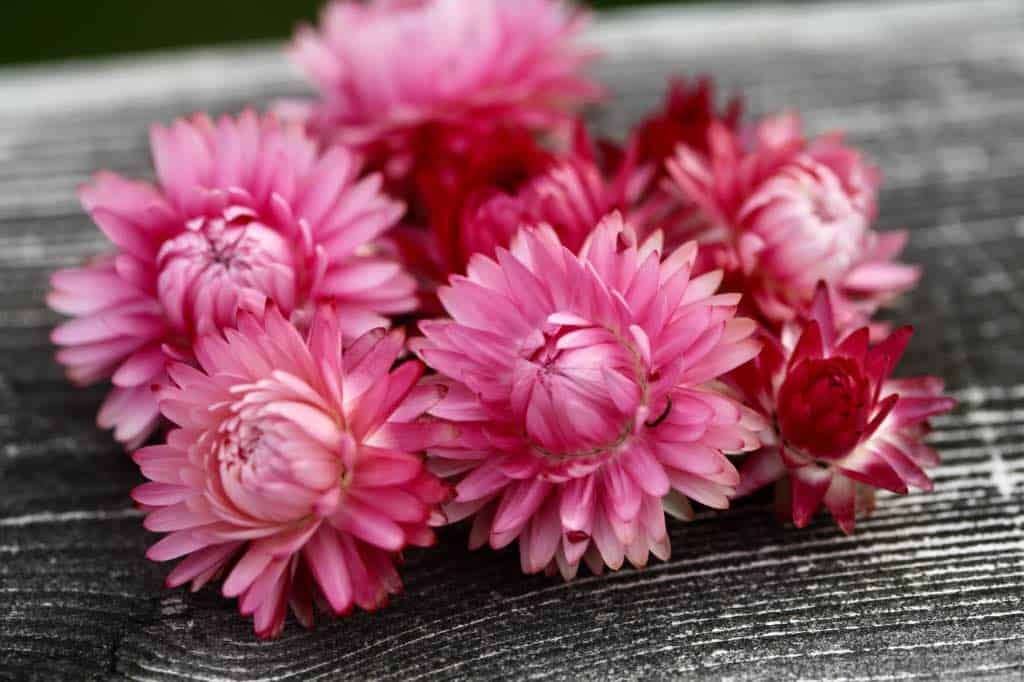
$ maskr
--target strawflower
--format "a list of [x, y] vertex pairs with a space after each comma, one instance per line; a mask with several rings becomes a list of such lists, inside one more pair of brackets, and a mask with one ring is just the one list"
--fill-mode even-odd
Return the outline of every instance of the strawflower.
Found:
[[838, 330], [827, 287], [819, 286], [809, 320], [787, 324], [781, 339], [773, 340], [765, 334], [766, 346], [757, 358], [732, 373], [730, 378], [747, 402], [759, 410], [771, 426], [759, 435], [765, 447], [748, 456], [743, 465], [737, 496], [745, 495], [775, 481], [779, 514], [789, 516], [799, 528], [808, 524], [823, 502], [844, 532], [852, 533], [857, 515], [868, 515], [873, 508], [877, 488], [905, 495], [910, 487], [930, 491], [932, 484], [924, 469], [939, 464], [939, 455], [922, 441], [929, 430], [927, 418], [952, 410], [956, 401], [942, 394], [943, 384], [937, 377], [891, 378], [893, 372], [913, 332], [910, 327], [900, 327], [878, 344], [870, 346], [867, 326], [845, 334]]
[[327, 307], [315, 313], [306, 339], [272, 306], [262, 318], [241, 312], [236, 328], [202, 337], [195, 346], [200, 368], [178, 363], [168, 368], [172, 383], [161, 391], [160, 409], [177, 427], [168, 434], [167, 443], [139, 449], [133, 456], [150, 482], [136, 488], [131, 496], [148, 511], [145, 528], [168, 534], [150, 548], [146, 556], [160, 562], [184, 557], [166, 578], [169, 588], [189, 583], [194, 591], [215, 578], [224, 577], [223, 595], [238, 598], [241, 614], [253, 616], [255, 631], [262, 639], [280, 634], [289, 605], [301, 623], [312, 628], [316, 601], [337, 615], [346, 614], [356, 607], [374, 611], [402, 587], [393, 563], [406, 545], [429, 546], [435, 539], [427, 523], [449, 491], [426, 470], [418, 450], [453, 438], [452, 426], [420, 418], [444, 393], [438, 385], [417, 386], [424, 367], [414, 360], [390, 371], [405, 342], [400, 332], [369, 331], [343, 350], [338, 313]]
[[421, 322], [424, 337], [412, 346], [424, 361], [441, 374], [435, 381], [448, 388], [447, 396], [429, 413], [460, 425], [459, 446], [430, 449], [432, 468], [455, 482], [456, 497], [444, 508], [450, 522], [474, 516], [470, 545], [501, 548], [518, 539], [523, 572], [559, 571], [570, 580], [584, 559], [594, 572], [621, 567], [625, 558], [638, 567], [646, 564], [650, 552], [665, 560], [670, 550], [661, 498], [675, 514], [687, 515], [690, 498], [714, 508], [726, 507], [739, 478], [726, 454], [755, 449], [760, 418], [715, 390], [713, 380], [755, 356], [761, 346], [751, 338], [755, 328], [750, 320], [734, 317], [739, 295], [716, 293], [720, 272], [690, 279], [697, 246], [689, 243], [663, 258], [657, 234], [641, 244], [616, 212], [600, 221], [578, 254], [565, 247], [550, 226], [523, 229], [508, 248], [498, 248], [493, 259], [478, 254], [471, 259], [466, 276], [454, 276], [438, 296], [452, 319]]
[[622, 212], [634, 223], [645, 221], [644, 206], [640, 199], [644, 181], [630, 157], [618, 160], [614, 169], [608, 168], [583, 121], [575, 121], [568, 144], [560, 149], [545, 148], [524, 128], [504, 128], [474, 140], [465, 154], [454, 156], [439, 155], [438, 160], [420, 172], [418, 197], [411, 202], [420, 207], [421, 219], [427, 228], [402, 230], [408, 267], [432, 284], [442, 284], [449, 274], [463, 274], [473, 254], [493, 257], [497, 248], [506, 248], [522, 225], [548, 224], [567, 248], [577, 252], [601, 218], [614, 210]]
[[160, 421], [152, 386], [165, 382], [167, 363], [192, 359], [192, 343], [201, 335], [234, 325], [238, 311], [261, 312], [268, 300], [300, 325], [321, 301], [335, 304], [344, 333], [351, 338], [388, 323], [387, 316], [415, 308], [415, 281], [403, 269], [387, 243], [379, 239], [401, 217], [403, 206], [380, 193], [380, 176], [362, 177], [359, 157], [340, 147], [321, 152], [301, 128], [247, 110], [236, 118], [225, 116], [215, 122], [203, 114], [150, 131], [157, 181], [155, 185], [104, 171], [79, 190], [83, 205], [117, 250], [83, 267], [55, 272], [47, 303], [57, 311], [75, 317], [55, 328], [51, 338], [60, 348], [57, 357], [74, 383], [84, 385], [110, 378], [114, 386], [98, 415], [99, 426], [114, 429], [116, 438], [131, 448], [140, 444]]
[[916, 283], [920, 270], [893, 260], [906, 245], [906, 232], [877, 233], [870, 226], [877, 213], [876, 196], [881, 174], [837, 134], [807, 141], [798, 118], [788, 115], [763, 120], [749, 136], [749, 141], [719, 122], [712, 122], [706, 151], [682, 144], [667, 165], [671, 180], [669, 184], [681, 202], [698, 206], [702, 220], [691, 223], [676, 239], [695, 238], [711, 247], [705, 252], [712, 262], [706, 267], [723, 268], [731, 285], [748, 293], [752, 311], [773, 328], [802, 314], [812, 300], [817, 281], [825, 281], [835, 290], [836, 310], [844, 325], [858, 326], [866, 322], [879, 306]]
[[561, 0], [372, 0], [368, 2], [335, 0], [325, 7], [318, 28], [301, 27], [289, 52], [317, 88], [321, 97], [318, 102], [290, 107], [324, 140], [362, 147], [392, 179], [411, 173], [420, 160], [416, 151], [423, 133], [483, 131], [499, 126], [518, 126], [547, 130], [569, 120], [579, 106], [595, 99], [601, 90], [583, 71], [594, 54], [575, 42], [587, 19], [587, 13]]

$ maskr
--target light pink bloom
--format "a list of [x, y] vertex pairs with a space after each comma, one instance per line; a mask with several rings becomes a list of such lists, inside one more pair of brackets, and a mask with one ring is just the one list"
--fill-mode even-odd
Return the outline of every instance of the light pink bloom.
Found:
[[933, 376], [899, 379], [890, 377], [913, 331], [903, 326], [877, 345], [869, 347], [869, 332], [866, 326], [843, 336], [837, 328], [827, 288], [819, 287], [808, 322], [787, 324], [781, 340], [769, 340], [759, 357], [733, 372], [730, 377], [748, 403], [762, 412], [771, 427], [760, 435], [765, 447], [749, 456], [742, 467], [738, 495], [744, 495], [778, 479], [777, 502], [781, 515], [790, 516], [799, 528], [808, 524], [823, 501], [845, 533], [852, 532], [858, 511], [865, 515], [873, 509], [875, 488], [906, 494], [910, 486], [929, 491], [932, 485], [923, 468], [938, 464], [938, 455], [921, 441], [928, 431], [928, 418], [951, 410], [956, 401], [942, 395], [943, 381]]
[[154, 185], [104, 172], [80, 190], [82, 204], [118, 251], [83, 267], [55, 272], [48, 301], [55, 310], [75, 317], [53, 330], [53, 342], [62, 347], [57, 356], [72, 381], [83, 385], [111, 377], [114, 387], [97, 418], [103, 428], [114, 428], [117, 439], [133, 447], [141, 443], [159, 421], [158, 407], [150, 386], [163, 382], [168, 359], [190, 360], [192, 342], [200, 335], [233, 325], [238, 310], [260, 313], [269, 299], [300, 324], [317, 301], [336, 304], [343, 332], [350, 338], [388, 323], [386, 316], [415, 308], [415, 282], [389, 253], [390, 247], [377, 239], [399, 219], [404, 207], [381, 194], [379, 176], [360, 178], [361, 160], [342, 147], [321, 153], [300, 128], [249, 112], [215, 121], [202, 114], [150, 131], [158, 184]]
[[837, 291], [837, 310], [846, 325], [858, 326], [867, 320], [881, 303], [914, 285], [919, 277], [919, 269], [892, 260], [906, 244], [906, 232], [877, 233], [870, 228], [877, 212], [876, 195], [880, 177], [877, 169], [867, 164], [859, 152], [845, 145], [838, 134], [807, 141], [796, 116], [783, 116], [764, 120], [754, 131], [752, 144], [744, 145], [739, 134], [716, 122], [711, 125], [707, 152], [681, 145], [668, 165], [673, 189], [682, 201], [696, 204], [705, 220], [691, 226], [695, 230], [683, 236], [714, 245], [715, 266], [729, 270], [766, 321], [775, 324], [794, 319], [809, 304], [818, 281], [824, 280]]
[[343, 350], [337, 312], [326, 308], [313, 315], [307, 340], [272, 306], [261, 320], [247, 312], [239, 313], [238, 328], [200, 338], [195, 349], [200, 368], [178, 363], [168, 368], [173, 383], [162, 390], [160, 405], [164, 415], [179, 427], [169, 433], [166, 444], [139, 449], [133, 456], [150, 482], [135, 488], [132, 497], [148, 511], [145, 528], [169, 534], [151, 547], [146, 556], [159, 562], [186, 556], [167, 576], [168, 587], [190, 583], [194, 591], [216, 577], [225, 576], [222, 592], [228, 598], [238, 597], [241, 614], [253, 616], [256, 633], [263, 638], [278, 636], [289, 605], [302, 624], [312, 627], [314, 601], [325, 604], [334, 614], [345, 614], [355, 606], [374, 611], [402, 587], [392, 563], [405, 545], [428, 546], [435, 541], [428, 524], [434, 506], [447, 496], [447, 489], [426, 470], [417, 451], [453, 438], [453, 426], [419, 417], [443, 396], [442, 386], [417, 386], [424, 367], [414, 360], [389, 371], [404, 346], [401, 332], [370, 331]]
[[466, 276], [454, 276], [438, 296], [453, 319], [421, 322], [425, 339], [414, 341], [414, 351], [442, 376], [437, 380], [450, 390], [430, 414], [461, 424], [459, 447], [430, 449], [434, 471], [457, 481], [456, 498], [444, 508], [451, 522], [475, 515], [470, 546], [504, 547], [517, 539], [524, 572], [559, 571], [570, 580], [583, 558], [594, 572], [620, 568], [625, 558], [638, 567], [645, 565], [651, 552], [664, 560], [670, 553], [661, 498], [674, 514], [688, 514], [688, 497], [715, 508], [725, 507], [738, 481], [737, 471], [723, 453], [747, 451], [759, 445], [751, 430], [760, 427], [760, 418], [716, 391], [710, 382], [758, 353], [753, 321], [734, 317], [739, 294], [715, 294], [721, 273], [690, 279], [697, 245], [688, 243], [663, 260], [658, 234], [640, 244], [616, 212], [599, 223], [577, 256], [564, 246], [550, 227], [523, 228], [508, 249], [498, 247], [494, 260], [478, 254], [471, 259]]
[[290, 55], [318, 88], [322, 99], [306, 112], [311, 127], [328, 140], [371, 147], [391, 176], [407, 173], [417, 160], [406, 158], [418, 134], [431, 125], [457, 129], [515, 125], [546, 128], [564, 121], [580, 105], [595, 98], [600, 88], [582, 72], [594, 54], [574, 43], [588, 15], [561, 0], [372, 0], [368, 2], [335, 0], [325, 7], [318, 31], [308, 26], [298, 30]]

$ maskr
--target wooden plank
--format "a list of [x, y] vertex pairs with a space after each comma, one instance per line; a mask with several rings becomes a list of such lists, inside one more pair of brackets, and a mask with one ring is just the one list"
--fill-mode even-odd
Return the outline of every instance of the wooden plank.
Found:
[[151, 537], [143, 530], [126, 494], [140, 480], [133, 464], [91, 423], [103, 390], [73, 391], [64, 383], [46, 336], [57, 318], [42, 305], [48, 272], [106, 248], [76, 204], [73, 189], [97, 167], [147, 175], [146, 125], [197, 109], [227, 111], [306, 91], [271, 45], [41, 68], [0, 70], [0, 530], [0, 679], [438, 679], [520, 677], [568, 679], [639, 678], [793, 679], [1022, 678], [1024, 663], [1024, 288], [1024, 15], [1015, 0], [636, 11], [602, 17], [591, 36], [609, 55], [601, 72], [619, 97], [594, 118], [613, 134], [657, 103], [668, 74], [710, 72], [748, 96], [755, 113], [798, 105], [816, 132], [841, 126], [881, 164], [889, 178], [882, 196], [882, 225], [913, 230], [908, 259], [927, 266], [927, 278], [891, 315], [918, 326], [904, 369], [945, 375], [963, 406], [937, 423], [933, 438], [944, 454], [933, 494], [883, 499], [875, 516], [847, 538], [823, 520], [802, 531], [775, 526], [762, 499], [671, 527], [673, 559], [647, 568], [565, 584], [542, 577], [521, 577], [514, 551], [468, 554], [464, 529], [448, 529], [436, 550], [411, 552], [403, 571], [407, 592], [381, 613], [328, 622], [309, 633], [291, 623], [280, 641], [260, 645], [233, 606], [214, 592], [163, 591], [164, 569], [142, 558]]

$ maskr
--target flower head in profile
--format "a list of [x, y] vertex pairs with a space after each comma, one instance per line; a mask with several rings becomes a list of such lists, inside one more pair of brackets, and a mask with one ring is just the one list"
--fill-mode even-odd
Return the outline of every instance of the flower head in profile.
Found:
[[167, 584], [173, 587], [190, 582], [193, 590], [220, 576], [225, 597], [238, 597], [241, 614], [253, 616], [256, 633], [265, 639], [280, 634], [289, 605], [299, 621], [311, 628], [314, 602], [325, 604], [334, 614], [345, 614], [355, 606], [374, 611], [402, 587], [393, 565], [397, 555], [406, 545], [427, 546], [435, 540], [428, 523], [448, 489], [426, 470], [418, 450], [453, 438], [453, 427], [420, 416], [444, 395], [438, 385], [417, 386], [424, 367], [414, 360], [390, 371], [404, 344], [401, 332], [368, 331], [343, 350], [338, 314], [328, 308], [315, 312], [306, 338], [272, 306], [261, 319], [245, 311], [239, 314], [237, 328], [200, 338], [195, 348], [200, 368], [178, 363], [168, 369], [173, 382], [161, 391], [161, 410], [178, 427], [169, 433], [166, 444], [145, 447], [133, 455], [149, 481], [132, 491], [133, 498], [148, 511], [145, 528], [168, 534], [149, 549], [147, 557], [160, 562], [185, 557], [168, 575]]
[[470, 544], [501, 548], [518, 539], [522, 568], [528, 573], [559, 570], [567, 580], [575, 575], [582, 559], [595, 571], [620, 568], [625, 558], [637, 566], [645, 565], [651, 552], [664, 560], [669, 554], [662, 498], [675, 513], [687, 514], [688, 497], [715, 508], [726, 507], [739, 475], [724, 453], [744, 452], [758, 446], [752, 430], [760, 427], [760, 418], [716, 391], [711, 382], [758, 353], [752, 321], [734, 317], [739, 295], [715, 293], [722, 273], [690, 278], [697, 246], [689, 243], [663, 258], [657, 234], [640, 244], [617, 212], [603, 218], [577, 254], [565, 247], [549, 225], [522, 229], [508, 248], [497, 248], [493, 258], [474, 255], [464, 276], [456, 276], [438, 294], [451, 319], [421, 322], [425, 338], [415, 342], [414, 351], [441, 375], [435, 380], [449, 390], [430, 414], [460, 424], [459, 446], [430, 449], [433, 470], [455, 481], [456, 498], [444, 508], [450, 522], [475, 515]]
[[351, 338], [388, 323], [386, 315], [411, 310], [416, 304], [414, 279], [405, 273], [381, 237], [399, 219], [404, 207], [381, 194], [379, 176], [360, 177], [361, 160], [340, 147], [322, 153], [300, 127], [248, 112], [214, 121], [202, 114], [151, 130], [151, 144], [158, 178], [155, 185], [102, 172], [80, 190], [81, 203], [118, 250], [83, 267], [55, 272], [48, 301], [55, 310], [75, 317], [54, 330], [52, 340], [61, 348], [57, 356], [72, 380], [82, 385], [109, 378], [115, 386], [100, 411], [98, 421], [131, 447], [140, 444], [159, 421], [158, 407], [150, 386], [163, 382], [169, 360], [189, 360], [195, 338], [233, 325], [240, 311], [261, 312], [268, 300], [299, 324], [319, 301], [335, 304], [344, 333]]
[[920, 275], [917, 268], [893, 261], [907, 241], [905, 232], [878, 233], [870, 228], [876, 213], [876, 195], [880, 177], [877, 169], [867, 164], [859, 152], [847, 146], [838, 134], [807, 141], [796, 116], [782, 116], [763, 120], [752, 135], [753, 142], [746, 146], [739, 135], [717, 122], [711, 125], [707, 150], [681, 145], [668, 163], [672, 186], [681, 201], [696, 205], [703, 214], [696, 237], [712, 246], [707, 253], [715, 259], [713, 266], [727, 270], [765, 321], [776, 326], [801, 314], [812, 299], [817, 282], [823, 280], [835, 289], [836, 309], [845, 326], [859, 326], [871, 316], [881, 303], [912, 286]]
[[956, 401], [942, 395], [943, 381], [931, 376], [902, 379], [890, 377], [913, 331], [908, 326], [896, 330], [878, 345], [870, 346], [867, 326], [843, 335], [837, 329], [828, 290], [820, 286], [808, 321], [788, 325], [781, 339], [767, 344], [758, 358], [731, 373], [731, 378], [749, 403], [759, 409], [773, 426], [760, 435], [765, 447], [750, 455], [742, 466], [738, 495], [744, 495], [776, 480], [780, 514], [790, 515], [798, 528], [807, 525], [823, 502], [845, 533], [852, 532], [857, 515], [871, 513], [876, 488], [903, 494], [911, 487], [929, 491], [932, 485], [924, 469], [938, 464], [938, 455], [921, 441], [928, 431], [928, 418], [952, 410]]
[[335, 0], [326, 6], [318, 28], [300, 28], [291, 48], [292, 57], [319, 90], [321, 99], [303, 112], [313, 130], [326, 139], [368, 149], [390, 176], [401, 176], [413, 170], [417, 160], [412, 148], [423, 129], [438, 127], [457, 130], [493, 128], [496, 123], [546, 129], [567, 120], [578, 106], [597, 97], [600, 88], [582, 72], [593, 53], [575, 44], [587, 14], [560, 0], [373, 0], [366, 2]]

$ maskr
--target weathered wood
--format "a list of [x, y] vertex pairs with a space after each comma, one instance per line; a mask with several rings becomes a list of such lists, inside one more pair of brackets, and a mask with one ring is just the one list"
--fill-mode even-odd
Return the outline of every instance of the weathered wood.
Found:
[[933, 494], [883, 499], [875, 516], [847, 538], [824, 519], [802, 531], [776, 526], [761, 500], [672, 527], [673, 561], [568, 585], [541, 577], [521, 577], [514, 552], [468, 554], [463, 529], [446, 530], [438, 549], [410, 553], [404, 570], [407, 592], [380, 613], [324, 623], [313, 633], [291, 624], [280, 641], [260, 645], [232, 604], [210, 590], [195, 595], [162, 589], [163, 568], [143, 559], [148, 537], [126, 495], [139, 478], [132, 464], [92, 422], [102, 390], [71, 391], [52, 359], [47, 334], [57, 318], [42, 305], [49, 271], [105, 249], [104, 241], [78, 209], [72, 190], [97, 167], [147, 174], [146, 123], [201, 108], [223, 111], [305, 91], [272, 47], [162, 55], [154, 58], [0, 72], [0, 679], [390, 679], [663, 677], [753, 679], [1021, 678], [1024, 673], [1024, 265], [1024, 16], [1017, 0], [639, 12], [603, 18], [592, 35], [609, 54], [603, 72], [619, 98], [596, 117], [612, 133], [658, 102], [666, 75], [712, 71], [728, 89], [745, 91], [755, 112], [799, 106], [813, 131], [843, 128], [882, 165], [889, 179], [882, 197], [882, 225], [913, 229], [908, 258], [927, 266], [926, 281], [891, 314], [918, 326], [904, 370], [943, 374], [964, 404], [955, 414], [937, 421], [934, 439], [944, 456]]

